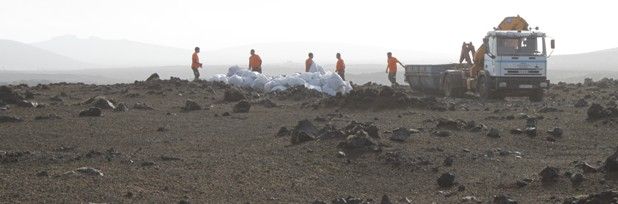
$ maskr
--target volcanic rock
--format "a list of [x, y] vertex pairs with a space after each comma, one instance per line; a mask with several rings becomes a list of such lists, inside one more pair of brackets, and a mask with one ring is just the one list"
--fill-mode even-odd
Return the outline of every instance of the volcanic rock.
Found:
[[239, 89], [235, 88], [229, 88], [231, 89], [227, 89], [224, 93], [224, 98], [223, 100], [227, 102], [233, 102], [240, 101], [245, 99], [245, 97], [241, 91]]
[[605, 167], [608, 172], [618, 172], [618, 149], [617, 147], [617, 151], [606, 159], [605, 162]]
[[541, 175], [541, 181], [544, 183], [557, 181], [555, 180], [560, 176], [559, 173], [559, 169], [555, 167], [546, 167], [546, 168], [542, 170], [539, 174], [540, 177]]
[[8, 122], [14, 123], [19, 122], [23, 122], [23, 119], [19, 118], [20, 117], [10, 116], [0, 115], [0, 123], [10, 123]]
[[201, 110], [202, 108], [198, 103], [192, 100], [188, 100], [185, 102], [185, 106], [183, 107], [182, 108], [183, 111], [192, 111]]
[[93, 106], [100, 109], [114, 109], [116, 108], [114, 104], [110, 101], [104, 98], [100, 97], [99, 97], [95, 99], [94, 100], [92, 103]]
[[505, 195], [497, 195], [499, 196], [494, 196], [492, 203], [493, 204], [517, 204], [518, 202], [511, 198]]
[[607, 191], [599, 193], [573, 197], [565, 199], [564, 204], [605, 204], [616, 203], [618, 200], [618, 191]]
[[75, 170], [76, 172], [84, 175], [93, 176], [103, 176], [104, 174], [100, 170], [90, 167], [81, 167]]
[[153, 81], [160, 80], [160, 78], [158, 74], [159, 73], [154, 73], [150, 75], [146, 80], [147, 81]]
[[234, 104], [233, 111], [235, 113], [248, 113], [250, 111], [251, 105], [249, 102], [242, 100], [244, 101], [241, 101], [235, 105]]
[[81, 111], [79, 114], [80, 117], [98, 117], [102, 115], [102, 112], [100, 108], [92, 107], [94, 108], [91, 108]]
[[148, 104], [140, 102], [137, 102], [133, 107], [133, 109], [142, 110], [154, 110], [154, 108], [150, 107]]
[[451, 187], [454, 185], [455, 181], [455, 176], [454, 174], [449, 172], [450, 173], [443, 173], [437, 180], [438, 185], [442, 188], [446, 188]]
[[393, 131], [391, 136], [390, 139], [394, 141], [403, 142], [409, 138], [412, 133], [409, 129], [401, 127]]
[[128, 105], [127, 107], [124, 103], [118, 103], [116, 107], [113, 111], [116, 112], [125, 112], [129, 111]]
[[587, 101], [585, 99], [581, 99], [577, 101], [574, 105], [574, 107], [578, 108], [587, 107], [589, 105]]
[[499, 138], [500, 136], [500, 132], [499, 130], [495, 128], [492, 128], [488, 131], [487, 136], [494, 138]]
[[369, 148], [375, 146], [376, 144], [370, 136], [364, 131], [360, 131], [353, 135], [349, 135], [346, 139], [346, 141], [342, 143], [342, 146], [346, 148], [356, 149], [361, 148]]
[[548, 133], [553, 136], [556, 137], [561, 137], [563, 134], [563, 130], [561, 128], [557, 127], [556, 127], [552, 129], [547, 131], [547, 133]]

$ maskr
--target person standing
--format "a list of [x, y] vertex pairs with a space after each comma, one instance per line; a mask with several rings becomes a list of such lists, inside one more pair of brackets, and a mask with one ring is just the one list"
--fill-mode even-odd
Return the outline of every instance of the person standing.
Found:
[[250, 52], [249, 65], [249, 69], [252, 71], [259, 72], [257, 73], [262, 73], [262, 61], [259, 55], [255, 54], [255, 50], [253, 48]]
[[345, 81], [345, 65], [344, 61], [341, 57], [341, 54], [339, 53], [336, 54], [337, 62], [336, 67], [336, 71], [341, 78]]
[[391, 52], [388, 52], [387, 55], [387, 64], [386, 73], [388, 73], [388, 78], [392, 85], [393, 86], [394, 86], [398, 85], [396, 81], [397, 64], [401, 65], [403, 68], [404, 66], [397, 58], [393, 57]]
[[313, 58], [313, 53], [310, 52], [308, 55], [308, 58], [305, 63], [305, 72], [309, 72], [314, 63]]
[[199, 47], [195, 47], [195, 51], [192, 56], [192, 63], [191, 67], [193, 71], [194, 75], [194, 81], [198, 81], [200, 76], [199, 70], [197, 69], [202, 68], [203, 64], [201, 63], [199, 58], [198, 53], [200, 53], [200, 49]]

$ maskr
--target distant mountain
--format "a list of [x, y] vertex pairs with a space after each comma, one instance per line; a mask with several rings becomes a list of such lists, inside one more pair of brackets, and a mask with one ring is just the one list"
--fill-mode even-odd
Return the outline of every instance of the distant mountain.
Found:
[[93, 65], [64, 56], [20, 42], [5, 40], [0, 40], [0, 70], [48, 70], [71, 69], [80, 69], [92, 67]]
[[586, 53], [578, 54], [564, 55], [554, 56], [548, 59], [549, 69], [574, 70], [589, 71], [614, 71], [618, 70], [618, 48], [613, 48], [615, 49], [610, 49]]
[[34, 46], [76, 59], [94, 64], [104, 68], [150, 66], [164, 66], [189, 64], [192, 51], [191, 49], [182, 49], [143, 43], [126, 40], [110, 40], [93, 37], [87, 39], [83, 39], [72, 36], [60, 36], [44, 42], [33, 43]]

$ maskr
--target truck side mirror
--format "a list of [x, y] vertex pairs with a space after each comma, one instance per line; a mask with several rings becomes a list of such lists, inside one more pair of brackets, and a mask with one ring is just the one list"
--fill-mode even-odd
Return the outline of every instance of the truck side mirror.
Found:
[[553, 38], [550, 42], [550, 45], [551, 49], [555, 49], [555, 41]]

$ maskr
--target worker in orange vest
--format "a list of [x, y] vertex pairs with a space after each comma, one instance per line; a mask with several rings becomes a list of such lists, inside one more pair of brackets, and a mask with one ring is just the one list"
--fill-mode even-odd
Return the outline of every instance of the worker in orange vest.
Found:
[[314, 57], [313, 53], [310, 52], [308, 55], [309, 58], [306, 61], [305, 65], [306, 67], [305, 72], [309, 72], [311, 67], [314, 63], [313, 58]]
[[387, 55], [387, 64], [386, 73], [388, 73], [388, 78], [392, 85], [393, 86], [394, 86], [398, 85], [396, 81], [397, 64], [401, 65], [403, 68], [404, 66], [397, 58], [393, 57], [391, 52], [388, 52]]
[[260, 73], [262, 73], [262, 61], [259, 55], [255, 54], [255, 50], [253, 48], [250, 52], [249, 65], [249, 70], [254, 71]]
[[336, 71], [341, 78], [345, 81], [345, 65], [344, 61], [341, 57], [341, 55], [342, 54], [338, 53], [336, 55], [337, 61], [338, 59], [336, 66]]
[[200, 74], [198, 68], [202, 68], [203, 64], [201, 63], [199, 58], [198, 53], [200, 53], [200, 49], [199, 47], [195, 47], [195, 51], [192, 56], [192, 62], [191, 67], [193, 71], [194, 75], [194, 81], [198, 81], [200, 76]]

